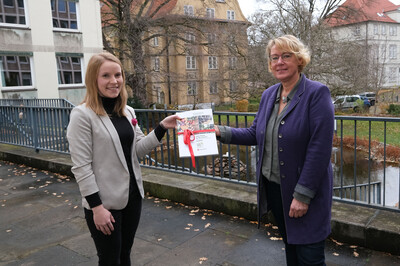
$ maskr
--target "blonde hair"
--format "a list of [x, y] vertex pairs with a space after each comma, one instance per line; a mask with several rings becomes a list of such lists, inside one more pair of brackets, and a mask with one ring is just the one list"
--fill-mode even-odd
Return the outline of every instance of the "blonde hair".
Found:
[[311, 59], [310, 51], [299, 39], [292, 35], [286, 35], [273, 39], [269, 41], [266, 49], [268, 58], [268, 69], [271, 73], [271, 61], [270, 59], [272, 47], [275, 46], [283, 52], [288, 52], [293, 53], [300, 62], [300, 64], [298, 67], [299, 72], [302, 72], [305, 67], [307, 66]]
[[122, 75], [123, 79], [121, 90], [119, 94], [113, 111], [119, 116], [125, 116], [124, 110], [126, 106], [128, 95], [125, 85], [125, 74], [121, 63], [119, 59], [110, 53], [106, 52], [93, 55], [90, 59], [87, 66], [85, 78], [86, 88], [86, 94], [84, 99], [81, 103], [86, 103], [87, 106], [93, 110], [96, 114], [101, 115], [106, 115], [98, 88], [97, 80], [99, 73], [100, 67], [104, 62], [109, 61], [117, 63], [121, 68]]

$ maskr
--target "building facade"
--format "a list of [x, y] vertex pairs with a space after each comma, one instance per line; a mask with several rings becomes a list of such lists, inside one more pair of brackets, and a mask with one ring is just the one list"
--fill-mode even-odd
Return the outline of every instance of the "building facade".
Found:
[[[247, 64], [246, 60], [248, 48], [247, 33], [247, 28], [250, 24], [243, 15], [237, 0], [207, 0], [201, 1], [179, 0], [171, 0], [164, 6], [165, 0], [153, 0], [147, 5], [142, 1], [136, 1], [132, 13], [144, 7], [143, 15], [149, 17], [148, 28], [144, 32], [142, 38], [146, 76], [146, 83], [147, 103], [166, 105], [173, 107], [180, 107], [188, 105], [210, 103], [220, 104], [244, 98], [247, 94]], [[118, 33], [102, 28], [113, 45], [117, 45]], [[106, 12], [107, 8], [103, 13], [103, 26]]]
[[377, 75], [374, 75], [373, 79], [380, 79], [378, 91], [381, 88], [392, 88], [400, 85], [400, 6], [394, 4], [388, 0], [346, 0], [330, 17], [327, 23], [331, 26], [336, 37], [341, 40], [354, 40], [367, 47], [367, 53], [370, 58], [369, 62], [374, 65]]
[[99, 0], [5, 0], [0, 2], [0, 87], [1, 91], [0, 98], [10, 99], [17, 98], [64, 98], [75, 104], [79, 103], [83, 98], [85, 94], [84, 77], [86, 65], [89, 59], [93, 54], [103, 51], [100, 5]]

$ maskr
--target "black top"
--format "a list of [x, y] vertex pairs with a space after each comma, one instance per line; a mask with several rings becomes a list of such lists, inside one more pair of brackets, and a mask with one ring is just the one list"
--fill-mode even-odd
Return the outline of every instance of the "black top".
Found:
[[[131, 156], [131, 149], [132, 143], [134, 139], [134, 132], [131, 125], [129, 120], [125, 116], [121, 117], [113, 112], [116, 101], [116, 98], [102, 98], [103, 107], [109, 116], [119, 136], [125, 159], [127, 163], [128, 168], [130, 175], [130, 186], [129, 191], [130, 195], [134, 193], [140, 194], [137, 186], [133, 170]], [[98, 192], [85, 197], [88, 203], [91, 208], [101, 205], [102, 203]], [[159, 125], [154, 130], [157, 138], [160, 142], [167, 130]]]

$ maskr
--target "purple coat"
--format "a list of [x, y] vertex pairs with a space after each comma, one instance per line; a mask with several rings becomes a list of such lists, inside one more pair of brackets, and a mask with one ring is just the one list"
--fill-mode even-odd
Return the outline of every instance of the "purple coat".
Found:
[[[324, 85], [318, 82], [310, 80], [304, 77], [300, 83], [297, 92], [290, 102], [286, 113], [282, 119], [279, 128], [278, 147], [284, 149], [279, 154], [282, 196], [288, 243], [292, 244], [307, 244], [319, 242], [326, 238], [330, 233], [331, 229], [330, 225], [332, 200], [332, 189], [333, 179], [332, 175], [331, 156], [334, 125], [334, 110], [329, 89]], [[261, 176], [261, 165], [263, 161], [266, 126], [272, 111], [280, 84], [275, 84], [263, 92], [258, 112], [251, 128], [231, 128], [232, 133], [231, 144], [258, 145], [260, 150], [257, 167], [258, 201], [259, 219], [270, 209], [266, 200], [266, 185]], [[316, 194], [310, 202], [308, 212], [302, 218], [289, 218], [289, 211], [293, 197], [293, 194], [296, 184], [300, 184]]]

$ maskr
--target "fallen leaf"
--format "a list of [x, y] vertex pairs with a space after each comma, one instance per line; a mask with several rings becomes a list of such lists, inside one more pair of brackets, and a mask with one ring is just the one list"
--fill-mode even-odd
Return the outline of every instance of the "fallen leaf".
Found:
[[157, 240], [158, 242], [162, 241], [162, 238], [158, 238]]
[[187, 224], [189, 227], [193, 227], [193, 224], [189, 224], [191, 223]]
[[282, 238], [274, 237], [270, 237], [270, 241], [271, 240], [275, 241], [282, 240]]
[[196, 232], [200, 231], [200, 229], [194, 229], [195, 233]]
[[187, 230], [190, 230], [190, 227], [186, 227], [183, 229]]
[[164, 208], [169, 209], [173, 208], [171, 207], [173, 206], [167, 206]]
[[353, 253], [354, 257], [359, 257], [359, 254], [358, 253], [354, 251]]
[[5, 231], [8, 233], [12, 231], [13, 230], [9, 229]]
[[344, 243], [341, 243], [334, 239], [331, 239], [334, 243], [340, 246], [344, 245], [342, 244]]
[[205, 228], [207, 228], [212, 224], [209, 223], [208, 222], [205, 226]]
[[351, 245], [350, 248], [354, 249], [358, 247], [359, 246], [353, 245]]
[[339, 254], [335, 252], [332, 254], [335, 256], [339, 256]]
[[272, 229], [278, 230], [278, 227], [276, 226], [272, 226]]

